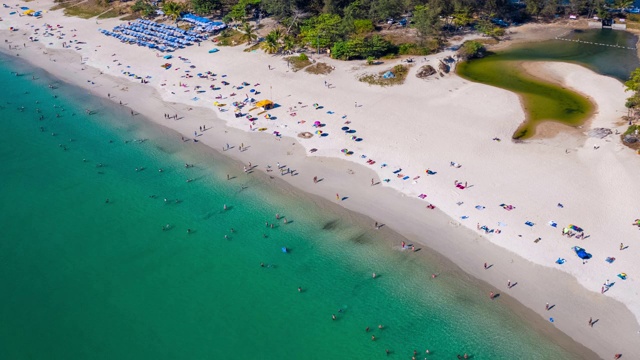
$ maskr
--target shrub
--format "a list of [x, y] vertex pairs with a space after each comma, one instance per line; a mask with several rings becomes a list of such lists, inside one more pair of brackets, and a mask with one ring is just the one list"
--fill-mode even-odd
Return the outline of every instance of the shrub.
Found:
[[398, 46], [398, 54], [401, 55], [409, 55], [424, 56], [428, 55], [432, 53], [432, 49], [431, 49], [427, 47], [418, 46], [417, 44], [411, 43], [403, 43]]
[[472, 40], [464, 42], [458, 51], [458, 56], [461, 58], [466, 60], [474, 58], [481, 57], [484, 55], [485, 48], [483, 44], [477, 41]]
[[308, 61], [308, 57], [305, 53], [301, 53], [298, 57], [299, 60], [302, 61]]
[[365, 34], [374, 31], [375, 28], [372, 21], [367, 19], [368, 20], [361, 19], [357, 19], [353, 21], [353, 23], [354, 29], [356, 34]]
[[364, 38], [358, 37], [344, 41], [337, 41], [332, 48], [331, 54], [333, 58], [345, 60], [358, 59], [365, 59], [368, 57], [379, 57], [384, 55], [393, 50], [392, 44], [388, 41], [377, 35], [370, 38]]

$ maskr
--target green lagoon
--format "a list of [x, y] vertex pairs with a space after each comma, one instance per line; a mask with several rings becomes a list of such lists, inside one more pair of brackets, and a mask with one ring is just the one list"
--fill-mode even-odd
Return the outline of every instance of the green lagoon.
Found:
[[[574, 126], [578, 126], [588, 119], [594, 108], [593, 104], [580, 94], [526, 73], [521, 66], [522, 62], [531, 61], [554, 61], [575, 63], [586, 67], [598, 73], [625, 81], [631, 71], [640, 66], [640, 62], [634, 49], [638, 38], [629, 32], [602, 29], [604, 30], [576, 30], [562, 37], [566, 40], [555, 39], [533, 43], [519, 44], [502, 51], [490, 54], [486, 57], [459, 64], [456, 71], [463, 78], [512, 91], [520, 95], [527, 114], [527, 120], [514, 132], [513, 139], [526, 139], [534, 136], [537, 124], [546, 121], [555, 121]], [[620, 47], [606, 46], [600, 44], [614, 45]], [[567, 41], [567, 40], [579, 40], [583, 42]]]

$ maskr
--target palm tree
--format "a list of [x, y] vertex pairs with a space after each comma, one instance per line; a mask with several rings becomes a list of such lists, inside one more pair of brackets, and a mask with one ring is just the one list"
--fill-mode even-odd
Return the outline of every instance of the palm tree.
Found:
[[262, 47], [265, 51], [266, 53], [271, 54], [278, 52], [280, 45], [276, 36], [271, 32], [265, 38], [264, 42], [262, 43]]
[[258, 36], [255, 32], [255, 27], [247, 22], [244, 22], [242, 26], [241, 32], [243, 33], [242, 38], [244, 40], [246, 40], [247, 44], [251, 44], [254, 40], [256, 40]]
[[634, 0], [615, 0], [613, 4], [613, 8], [617, 9], [621, 11], [628, 8], [632, 7], [633, 3], [634, 5]]
[[170, 17], [175, 21], [180, 15], [183, 10], [183, 5], [172, 1], [169, 1], [162, 4], [162, 10], [165, 14], [166, 15]]
[[270, 34], [279, 42], [283, 37], [283, 29], [280, 27], [278, 27], [274, 29], [268, 34]]
[[295, 40], [293, 36], [289, 35], [285, 35], [283, 39], [283, 51], [286, 53], [293, 51], [296, 46]]

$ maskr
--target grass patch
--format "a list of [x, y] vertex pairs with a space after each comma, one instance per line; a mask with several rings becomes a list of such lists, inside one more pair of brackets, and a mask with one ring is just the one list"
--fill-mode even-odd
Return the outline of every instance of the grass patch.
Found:
[[252, 52], [252, 51], [260, 49], [260, 43], [256, 43], [251, 46], [244, 49], [243, 51], [246, 52]]
[[312, 64], [311, 63], [311, 62], [306, 55], [304, 53], [297, 56], [293, 56], [285, 58], [289, 64], [289, 67], [295, 72], [296, 72]]
[[235, 46], [240, 45], [243, 41], [242, 37], [242, 33], [233, 29], [226, 29], [220, 33], [220, 34], [216, 39], [218, 40], [216, 44], [220, 46]]
[[105, 19], [118, 17], [122, 15], [118, 9], [111, 9], [101, 14], [96, 18], [100, 19]]
[[625, 135], [627, 135], [634, 133], [636, 130], [640, 131], [640, 125], [632, 125], [623, 133], [623, 137]]
[[[629, 135], [634, 135], [635, 131], [639, 131], [640, 133], [640, 125], [631, 125], [621, 136], [620, 138], [623, 144], [628, 147], [635, 150], [638, 150], [640, 155], [640, 141], [636, 141], [635, 143], [627, 142], [624, 141], [624, 138]], [[640, 138], [639, 134], [636, 138]]]
[[476, 41], [484, 45], [497, 45], [499, 42], [499, 40], [491, 37], [487, 38], [483, 38], [473, 40]]
[[127, 15], [122, 17], [121, 20], [126, 21], [131, 21], [139, 19], [141, 16], [139, 14], [133, 13], [135, 14], [127, 14]]
[[[367, 83], [371, 85], [388, 86], [400, 85], [403, 84], [407, 77], [411, 65], [397, 65], [390, 69], [381, 72], [377, 74], [366, 74], [360, 77], [359, 81]], [[384, 78], [383, 76], [387, 71], [391, 71], [395, 76], [391, 78]]]
[[312, 74], [320, 75], [324, 75], [328, 74], [332, 72], [334, 68], [325, 63], [319, 62], [317, 63], [312, 65], [305, 68], [305, 71]]
[[627, 14], [626, 20], [626, 24], [628, 29], [640, 30], [640, 14]]
[[64, 8], [64, 14], [67, 16], [81, 17], [79, 18], [87, 19], [95, 17], [107, 11], [107, 10], [111, 11], [112, 6], [108, 4], [105, 6], [100, 4], [95, 0], [90, 0], [86, 1], [81, 1], [62, 3], [51, 9], [60, 9]]

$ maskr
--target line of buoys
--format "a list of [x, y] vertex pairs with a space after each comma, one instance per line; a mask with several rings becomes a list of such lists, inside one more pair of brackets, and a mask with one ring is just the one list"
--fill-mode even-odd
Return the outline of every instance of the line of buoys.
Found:
[[633, 50], [637, 50], [637, 48], [633, 47], [628, 47], [616, 45], [599, 43], [585, 41], [579, 40], [569, 39], [558, 37], [554, 39], [559, 40], [568, 41], [582, 43], [586, 44], [603, 46], [619, 48], [624, 49]]

